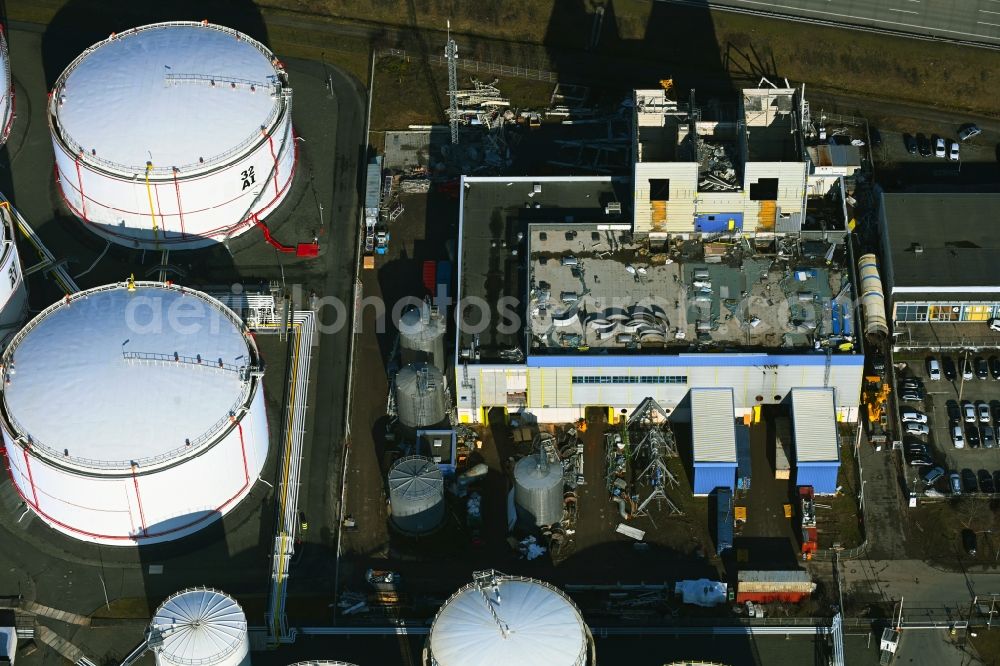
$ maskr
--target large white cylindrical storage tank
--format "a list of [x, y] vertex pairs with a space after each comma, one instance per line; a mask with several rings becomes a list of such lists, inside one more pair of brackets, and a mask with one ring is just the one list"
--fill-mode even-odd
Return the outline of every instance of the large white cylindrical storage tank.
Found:
[[439, 424], [447, 417], [448, 401], [444, 376], [435, 366], [422, 363], [407, 365], [396, 374], [396, 404], [399, 420], [402, 425], [411, 428], [424, 428]]
[[425, 534], [432, 531], [441, 525], [445, 518], [444, 481], [439, 466], [428, 458], [420, 456], [409, 456], [399, 459], [392, 467], [388, 475], [388, 483], [392, 523], [402, 532], [413, 535]]
[[17, 248], [14, 214], [6, 198], [0, 193], [0, 222], [2, 238], [0, 242], [0, 341], [11, 335], [23, 324], [28, 309], [27, 291]]
[[592, 636], [575, 603], [557, 588], [536, 580], [489, 571], [474, 573], [474, 582], [462, 588], [448, 599], [435, 616], [431, 627], [423, 660], [426, 666], [582, 666], [595, 662]]
[[207, 294], [180, 287], [141, 281], [104, 286], [73, 294], [44, 310], [15, 335], [1, 357], [4, 377], [0, 416], [8, 468], [14, 484], [25, 503], [46, 523], [71, 537], [108, 545], [138, 545], [175, 539], [197, 531], [233, 509], [250, 492], [266, 460], [268, 445], [262, 366], [253, 337], [233, 312]]
[[11, 73], [10, 61], [5, 27], [0, 23], [0, 86], [3, 86], [0, 90], [0, 144], [5, 143], [12, 128], [14, 117], [14, 88]]
[[543, 454], [531, 454], [521, 459], [515, 466], [514, 471], [515, 486], [514, 491], [515, 502], [523, 509], [532, 515], [537, 526], [550, 525], [561, 521], [563, 516], [564, 492], [563, 470], [560, 462], [548, 463]]
[[875, 254], [863, 254], [858, 260], [861, 302], [864, 313], [864, 330], [866, 339], [877, 344], [883, 342], [888, 336], [889, 331], [887, 322], [884, 293], [877, 262]]
[[118, 33], [88, 48], [58, 77], [50, 98], [48, 112], [60, 190], [68, 207], [95, 232], [120, 244], [150, 248], [194, 248], [222, 241], [254, 227], [254, 219], [269, 215], [288, 193], [296, 160], [291, 118], [291, 92], [282, 65], [266, 47], [238, 31], [208, 23], [172, 22], [145, 26]]
[[439, 371], [444, 372], [445, 365], [444, 341], [446, 330], [446, 321], [436, 309], [432, 309], [429, 304], [425, 304], [420, 308], [412, 308], [404, 313], [400, 318], [399, 328], [400, 334], [400, 345], [405, 352], [410, 351], [414, 361], [432, 363]]
[[238, 603], [226, 594], [209, 588], [192, 588], [175, 594], [167, 599], [157, 610], [150, 624], [147, 642], [154, 655], [157, 666], [250, 666], [250, 658], [246, 616]]

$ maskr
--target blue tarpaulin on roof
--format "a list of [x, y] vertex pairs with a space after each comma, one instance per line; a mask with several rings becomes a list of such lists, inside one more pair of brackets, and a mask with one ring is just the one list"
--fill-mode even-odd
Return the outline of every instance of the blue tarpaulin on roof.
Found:
[[716, 232], [737, 231], [742, 230], [743, 224], [743, 213], [715, 213], [713, 214], [701, 214], [695, 216], [695, 231], [709, 233]]

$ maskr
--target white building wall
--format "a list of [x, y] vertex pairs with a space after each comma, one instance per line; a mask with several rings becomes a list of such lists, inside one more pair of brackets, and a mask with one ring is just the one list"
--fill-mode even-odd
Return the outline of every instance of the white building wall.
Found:
[[258, 387], [250, 409], [236, 427], [211, 449], [176, 466], [145, 474], [139, 468], [135, 476], [126, 471], [116, 476], [87, 476], [58, 467], [47, 460], [24, 452], [3, 427], [4, 446], [11, 477], [19, 493], [31, 509], [53, 528], [75, 538], [108, 545], [138, 545], [176, 539], [196, 531], [229, 511], [250, 492], [266, 460], [268, 445], [268, 429], [262, 388]]
[[[685, 163], [641, 162], [635, 164], [634, 194], [635, 210], [635, 220], [634, 229], [636, 233], [690, 232], [693, 228], [694, 215], [696, 210], [698, 167], [697, 163]], [[652, 210], [649, 196], [650, 192], [649, 179], [670, 179], [670, 198], [666, 205], [666, 225], [653, 224]]]
[[[746, 415], [755, 405], [782, 403], [794, 387], [823, 387], [826, 378], [826, 365], [767, 365], [764, 359], [759, 366], [714, 365], [706, 366], [541, 368], [521, 366], [469, 367], [469, 376], [478, 382], [474, 391], [462, 385], [462, 369], [456, 370], [459, 419], [465, 422], [483, 421], [483, 409], [487, 407], [504, 407], [511, 413], [523, 410], [543, 422], [570, 421], [582, 417], [587, 406], [609, 406], [616, 412], [633, 409], [645, 398], [652, 397], [664, 408], [674, 410], [686, 397], [690, 388], [728, 387], [733, 390], [735, 416]], [[861, 365], [831, 365], [827, 385], [835, 390], [839, 419], [849, 421], [857, 421], [863, 370]], [[687, 383], [572, 383], [573, 376], [687, 376]], [[523, 407], [507, 400], [508, 394], [497, 386], [505, 386], [512, 376], [527, 386], [527, 404]], [[471, 397], [475, 394], [475, 406]]]

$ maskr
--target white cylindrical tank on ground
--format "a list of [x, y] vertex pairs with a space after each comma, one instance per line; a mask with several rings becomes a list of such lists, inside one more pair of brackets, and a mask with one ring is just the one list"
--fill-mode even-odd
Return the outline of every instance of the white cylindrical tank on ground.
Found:
[[444, 487], [443, 476], [437, 464], [427, 458], [420, 456], [410, 456], [399, 459], [392, 467], [388, 475], [388, 482], [392, 522], [398, 529], [409, 534], [424, 534], [439, 527], [445, 518]]
[[118, 33], [94, 45], [74, 60], [57, 80], [50, 97], [48, 114], [60, 190], [68, 207], [94, 231], [111, 240], [128, 246], [190, 248], [216, 243], [254, 227], [254, 217], [268, 216], [288, 193], [295, 164], [295, 148], [291, 120], [291, 92], [282, 65], [266, 47], [238, 31], [202, 22], [171, 22], [145, 26]]
[[190, 534], [230, 511], [250, 492], [266, 460], [268, 439], [261, 365], [254, 338], [232, 311], [205, 294], [181, 287], [141, 282], [109, 285], [75, 293], [44, 310], [15, 335], [2, 356], [4, 382], [0, 415], [7, 463], [14, 484], [25, 503], [50, 526], [72, 537], [109, 545], [137, 545], [169, 540]]
[[0, 222], [2, 238], [0, 242], [0, 341], [11, 335], [23, 324], [28, 308], [27, 292], [15, 239], [16, 235], [14, 214], [6, 198], [0, 193]]
[[531, 454], [521, 459], [515, 466], [514, 472], [515, 482], [515, 502], [534, 517], [536, 525], [548, 525], [561, 521], [563, 513], [563, 493], [564, 489], [562, 465], [558, 462], [546, 464], [544, 454]]
[[862, 307], [864, 312], [864, 332], [867, 339], [877, 344], [885, 340], [888, 336], [889, 331], [887, 323], [884, 294], [876, 256], [872, 254], [865, 254], [858, 258], [858, 266]]
[[224, 593], [209, 588], [192, 588], [172, 595], [158, 608], [151, 622], [147, 638], [149, 646], [154, 655], [157, 666], [249, 666], [250, 662], [246, 616], [236, 601]]
[[400, 337], [400, 344], [403, 350], [413, 352], [422, 357], [415, 360], [431, 363], [443, 373], [445, 369], [445, 362], [444, 341], [446, 330], [446, 322], [436, 309], [426, 303], [418, 308], [411, 308], [401, 316], [399, 325]]
[[506, 575], [491, 571], [474, 573], [474, 582], [462, 588], [448, 599], [435, 616], [431, 627], [424, 659], [425, 666], [583, 666], [594, 662], [593, 639], [575, 603], [561, 591], [551, 585], [531, 579]]
[[444, 377], [436, 367], [422, 363], [408, 365], [396, 373], [396, 403], [399, 420], [404, 426], [412, 428], [423, 428], [441, 423], [447, 416], [447, 403], [448, 399]]
[[14, 118], [14, 89], [12, 80], [8, 46], [5, 31], [5, 26], [0, 25], [0, 85], [2, 89], [0, 93], [0, 144], [5, 143], [10, 133]]

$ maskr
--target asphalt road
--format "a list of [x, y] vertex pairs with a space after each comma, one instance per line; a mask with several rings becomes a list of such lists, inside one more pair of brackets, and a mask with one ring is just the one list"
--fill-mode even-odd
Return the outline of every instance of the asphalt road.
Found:
[[725, 7], [856, 26], [877, 28], [953, 40], [979, 42], [1000, 46], [1000, 0], [709, 0], [658, 0], [684, 5]]

